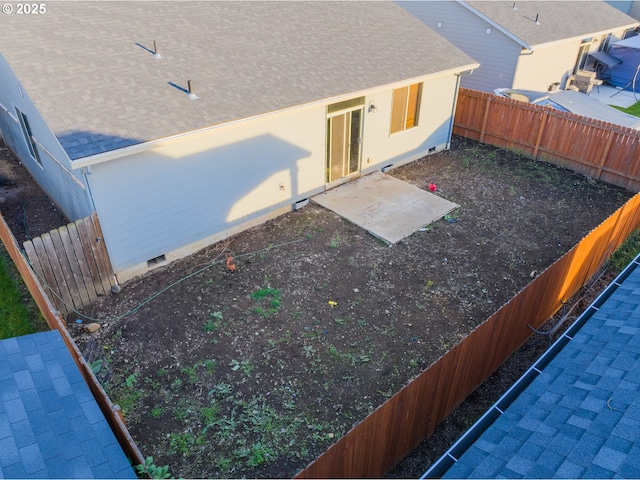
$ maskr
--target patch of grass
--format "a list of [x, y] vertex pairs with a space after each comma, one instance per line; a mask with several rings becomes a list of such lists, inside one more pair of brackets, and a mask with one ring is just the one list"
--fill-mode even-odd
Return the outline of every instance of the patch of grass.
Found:
[[245, 375], [249, 375], [253, 371], [255, 367], [251, 363], [249, 360], [244, 360], [240, 361], [240, 362], [234, 359], [229, 364], [232, 371], [242, 370]]
[[216, 369], [217, 369], [217, 365], [215, 361], [210, 359], [208, 359], [204, 361], [203, 365], [205, 369], [206, 373], [211, 374], [215, 373]]
[[[209, 432], [216, 440], [218, 447], [219, 458], [230, 458], [252, 467], [274, 460], [280, 456], [294, 456], [297, 449], [297, 433], [301, 426], [305, 424], [304, 419], [293, 414], [289, 408], [284, 412], [279, 412], [269, 404], [264, 396], [258, 395], [248, 400], [239, 399], [235, 396], [229, 397], [225, 412], [220, 412], [220, 418], [209, 424], [203, 433]], [[230, 462], [222, 461], [217, 467], [222, 468], [230, 466]]]
[[183, 421], [195, 414], [195, 410], [191, 400], [183, 397], [178, 400], [174, 407], [173, 412], [173, 417], [179, 421]]
[[255, 301], [266, 301], [269, 307], [265, 308], [261, 306], [255, 308], [253, 311], [263, 318], [268, 318], [274, 315], [278, 311], [281, 306], [281, 297], [282, 293], [280, 289], [268, 288], [263, 288], [251, 294], [250, 298]]
[[223, 319], [223, 315], [221, 311], [216, 311], [209, 314], [211, 318], [206, 321], [202, 328], [203, 332], [208, 333], [212, 332], [219, 327]]
[[619, 272], [623, 270], [640, 252], [640, 230], [636, 230], [630, 234], [625, 241], [613, 254], [610, 259], [610, 263], [612, 268]]
[[2, 244], [0, 244], [0, 299], [3, 299], [0, 303], [0, 339], [4, 339], [47, 330], [44, 320], [31, 299], [11, 259]]
[[334, 249], [338, 247], [342, 244], [343, 240], [339, 232], [335, 232], [332, 236], [330, 241], [328, 245], [330, 248], [334, 248]]
[[223, 397], [232, 393], [233, 389], [232, 385], [222, 382], [213, 386], [212, 390], [207, 393], [211, 396], [216, 396]]
[[199, 383], [200, 379], [196, 371], [196, 366], [191, 366], [189, 367], [185, 367], [181, 368], [181, 372], [187, 376], [187, 382], [193, 385]]
[[277, 299], [281, 298], [281, 290], [272, 288], [262, 288], [251, 294], [250, 298], [254, 300], [260, 300], [269, 297]]
[[423, 291], [428, 291], [434, 284], [435, 283], [431, 280], [427, 280], [429, 281], [426, 281], [423, 287]]
[[205, 444], [205, 440], [203, 436], [189, 432], [186, 432], [181, 434], [171, 433], [169, 436], [169, 441], [170, 451], [173, 453], [179, 453], [186, 457], [192, 456], [198, 453], [199, 447]]
[[136, 373], [134, 373], [127, 376], [121, 383], [115, 382], [113, 386], [108, 389], [108, 394], [114, 403], [119, 405], [124, 415], [131, 415], [136, 409], [145, 396], [145, 391], [144, 387], [138, 385], [138, 377]]
[[640, 117], [640, 102], [638, 102], [628, 107], [621, 107], [613, 105], [610, 105], [613, 107], [621, 111], [634, 116], [639, 117]]
[[164, 409], [160, 407], [156, 407], [152, 409], [150, 413], [150, 416], [155, 419], [160, 419], [164, 414]]
[[200, 410], [200, 416], [204, 424], [205, 425], [209, 425], [213, 423], [216, 419], [219, 411], [219, 407], [214, 404], [207, 407], [202, 407]]

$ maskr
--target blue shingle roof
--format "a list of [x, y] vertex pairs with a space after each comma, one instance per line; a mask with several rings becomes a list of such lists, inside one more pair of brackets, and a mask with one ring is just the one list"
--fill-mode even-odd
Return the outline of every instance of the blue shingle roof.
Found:
[[49, 331], [0, 341], [0, 478], [137, 478], [131, 466], [104, 417], [61, 337], [57, 331]]
[[585, 478], [640, 478], [640, 303], [640, 255], [619, 276], [527, 372], [423, 477], [464, 478]]

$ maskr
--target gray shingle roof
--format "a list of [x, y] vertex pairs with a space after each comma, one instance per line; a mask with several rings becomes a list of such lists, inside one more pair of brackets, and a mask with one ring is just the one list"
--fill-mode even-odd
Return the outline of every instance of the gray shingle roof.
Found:
[[[46, 3], [46, 15], [3, 16], [0, 49], [72, 159], [155, 139], [430, 74], [471, 65], [474, 61], [397, 5], [387, 2], [264, 2], [215, 1], [57, 2]], [[190, 100], [184, 91], [190, 79], [199, 100]], [[154, 58], [154, 39], [163, 58]]]
[[640, 279], [639, 256], [581, 316], [535, 365], [435, 465], [428, 474], [447, 478], [640, 478]]
[[0, 340], [0, 478], [137, 478], [57, 330]]
[[[593, 1], [517, 1], [513, 10], [513, 1], [469, 1], [465, 3], [477, 10], [520, 39], [529, 46], [540, 45], [564, 39], [587, 36], [591, 34], [615, 28], [629, 27], [639, 22], [601, 0]], [[537, 16], [539, 25], [535, 22]]]

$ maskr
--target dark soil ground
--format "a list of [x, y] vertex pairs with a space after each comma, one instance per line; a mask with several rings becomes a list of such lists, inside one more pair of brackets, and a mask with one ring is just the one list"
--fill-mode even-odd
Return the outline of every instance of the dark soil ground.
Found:
[[[392, 170], [390, 174], [426, 190], [432, 181], [438, 188], [437, 194], [462, 206], [451, 214], [390, 247], [331, 212], [313, 204], [242, 233], [198, 253], [125, 284], [120, 294], [105, 298], [78, 315], [67, 316], [69, 329], [114, 401], [122, 407], [132, 435], [145, 455], [153, 456], [156, 464], [168, 464], [173, 475], [185, 477], [291, 477], [385, 400], [441, 356], [626, 201], [632, 194], [559, 168], [461, 138], [454, 138], [452, 149]], [[547, 339], [534, 338], [445, 422], [436, 434], [390, 472], [389, 477], [418, 477], [532, 362], [547, 345]], [[18, 208], [10, 203], [0, 205], [13, 229], [24, 239], [25, 224]], [[102, 324], [95, 334], [87, 334], [75, 319]], [[37, 230], [28, 214], [26, 226], [32, 237]]]
[[67, 223], [65, 216], [46, 195], [40, 188], [13, 154], [5, 145], [0, 136], [0, 211], [20, 245], [27, 239], [31, 239]]

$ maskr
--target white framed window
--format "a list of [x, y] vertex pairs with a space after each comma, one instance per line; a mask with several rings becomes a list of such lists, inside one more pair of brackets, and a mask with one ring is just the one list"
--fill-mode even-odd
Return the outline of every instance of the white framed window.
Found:
[[575, 66], [572, 74], [577, 74], [578, 71], [584, 69], [588, 56], [589, 51], [591, 46], [591, 41], [583, 42], [580, 46], [577, 57]]
[[27, 117], [22, 111], [15, 107], [16, 112], [18, 117], [25, 140], [31, 157], [42, 167], [42, 163], [37, 147], [36, 143], [33, 137], [32, 131]]
[[422, 83], [418, 83], [409, 86], [396, 89], [393, 90], [393, 94], [390, 133], [394, 133], [412, 128], [418, 126], [421, 95]]

